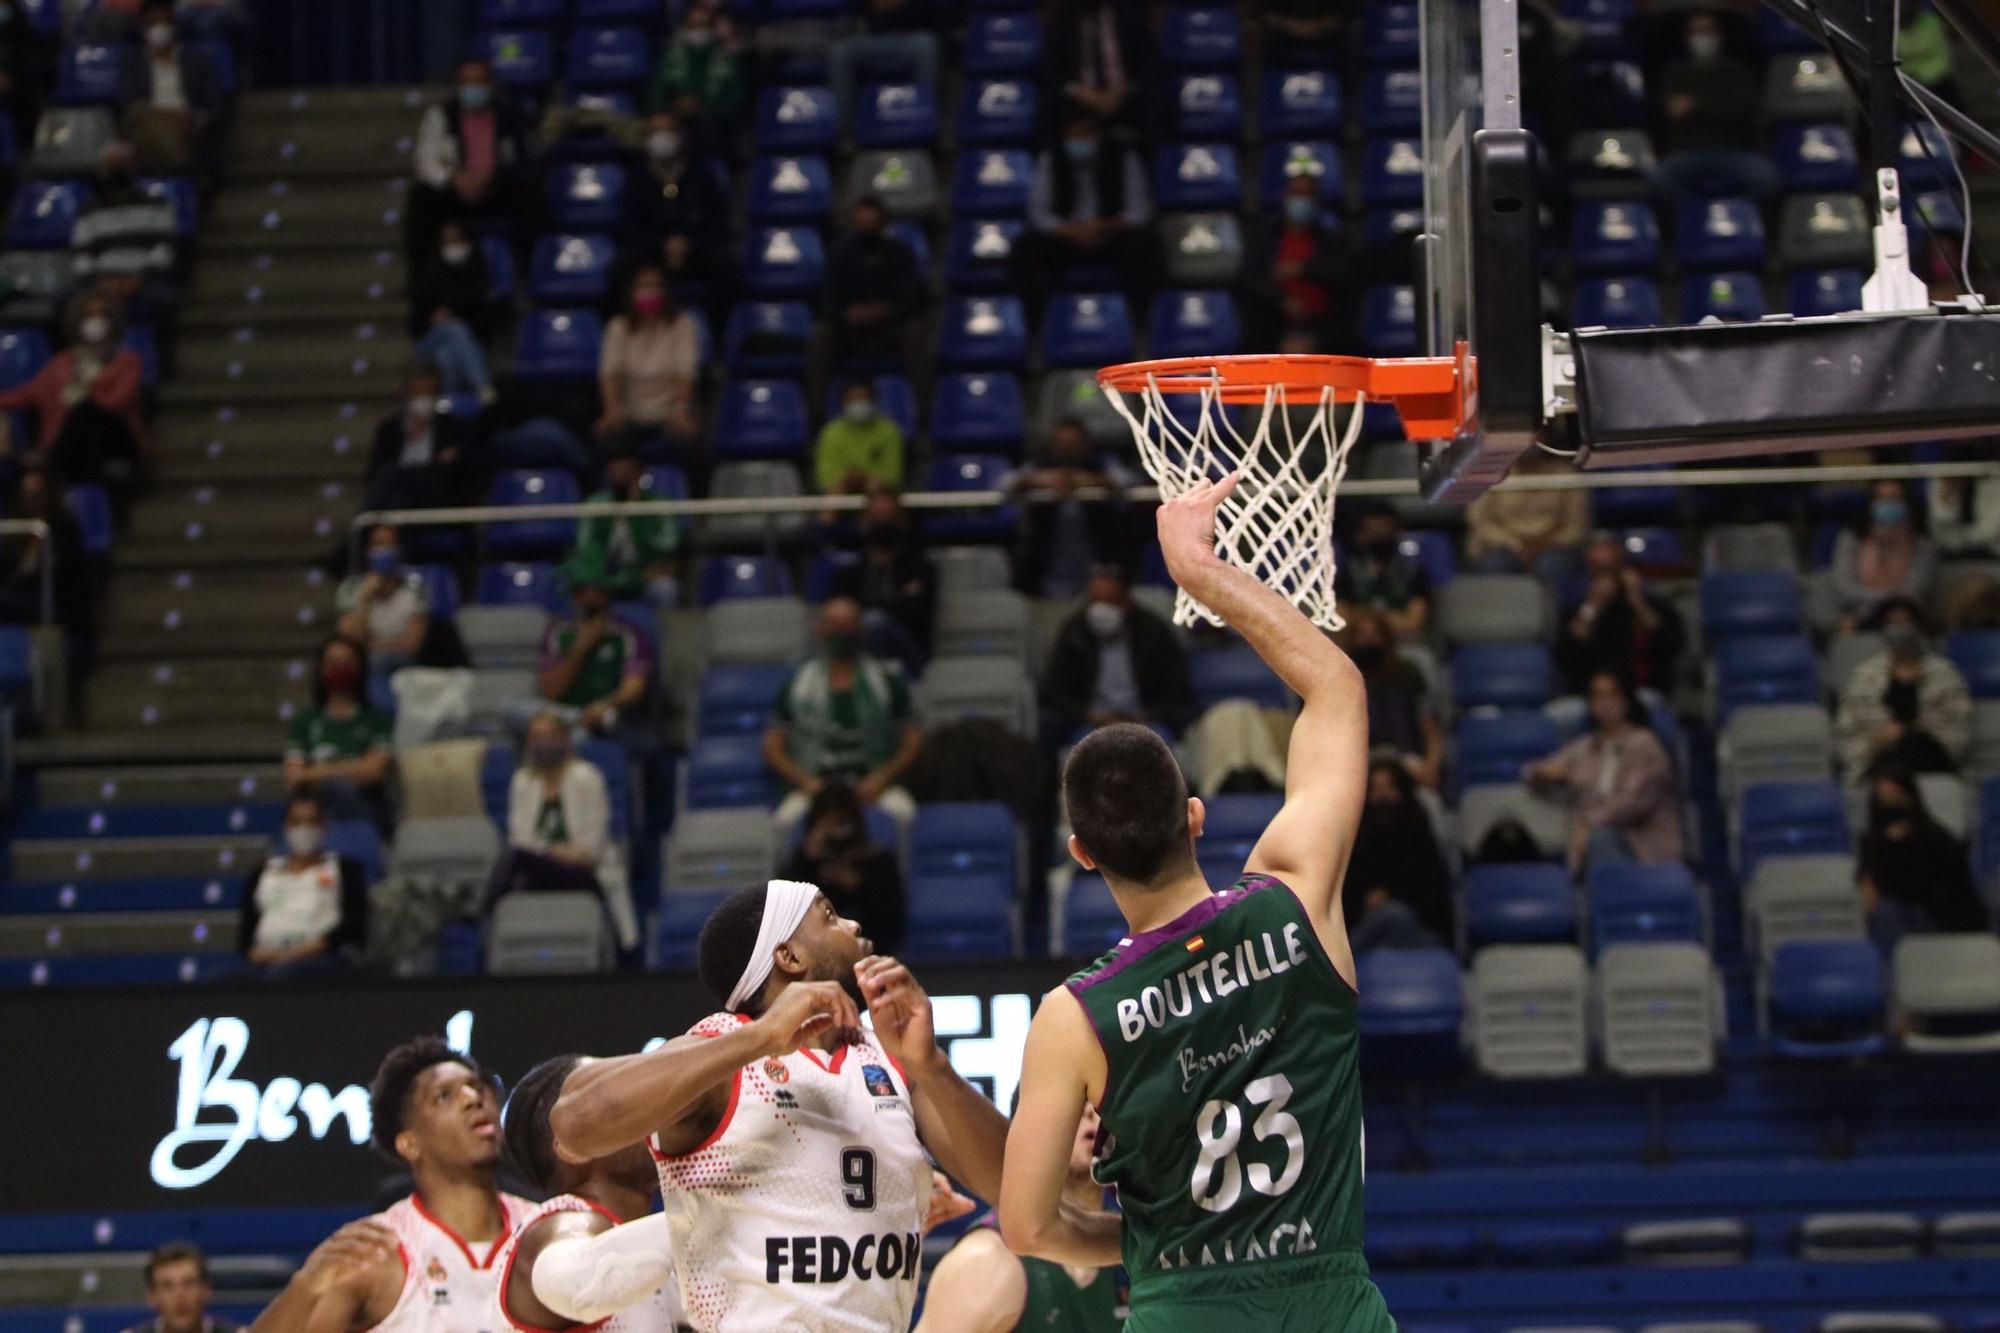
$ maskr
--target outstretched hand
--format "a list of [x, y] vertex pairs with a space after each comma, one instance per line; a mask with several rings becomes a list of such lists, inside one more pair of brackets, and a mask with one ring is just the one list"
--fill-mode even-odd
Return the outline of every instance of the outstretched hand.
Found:
[[906, 966], [891, 957], [876, 955], [863, 959], [855, 965], [856, 979], [884, 1048], [907, 1068], [922, 1068], [937, 1052], [930, 999]]
[[1233, 492], [1239, 482], [1239, 474], [1233, 473], [1219, 480], [1202, 483], [1182, 494], [1162, 503], [1157, 512], [1156, 524], [1162, 552], [1169, 572], [1177, 584], [1184, 587], [1205, 568], [1219, 562], [1214, 550], [1216, 512], [1221, 503]]
[[312, 1251], [293, 1279], [310, 1296], [317, 1299], [374, 1264], [385, 1261], [397, 1254], [398, 1244], [395, 1234], [383, 1223], [371, 1217], [357, 1220], [342, 1226]]

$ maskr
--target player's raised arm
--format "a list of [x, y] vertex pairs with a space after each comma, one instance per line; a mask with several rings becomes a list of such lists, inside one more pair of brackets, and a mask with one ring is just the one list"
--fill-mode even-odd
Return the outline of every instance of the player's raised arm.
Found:
[[1291, 734], [1284, 806], [1253, 850], [1247, 868], [1275, 876], [1290, 886], [1317, 920], [1322, 938], [1339, 939], [1344, 946], [1331, 952], [1351, 982], [1352, 962], [1345, 945], [1338, 894], [1365, 796], [1368, 740], [1365, 689], [1360, 673], [1342, 651], [1286, 599], [1248, 573], [1224, 562], [1214, 551], [1214, 512], [1237, 483], [1234, 476], [1196, 488], [1163, 504], [1158, 513], [1158, 532], [1167, 567], [1176, 583], [1226, 621], [1305, 704]]
[[1072, 1149], [1093, 1082], [1101, 1086], [1104, 1075], [1103, 1055], [1084, 1009], [1065, 987], [1049, 993], [1036, 1013], [1024, 1051], [1019, 1100], [1009, 1133], [999, 1209], [1003, 1238], [1013, 1252], [1078, 1266], [1103, 1267], [1120, 1263], [1120, 1222], [1116, 1215], [1101, 1211], [1085, 1212], [1072, 1207], [1065, 1198]]
[[323, 1299], [338, 1291], [341, 1309], [350, 1313], [356, 1301], [345, 1292], [365, 1293], [379, 1287], [392, 1292], [401, 1282], [401, 1264], [395, 1232], [372, 1216], [344, 1225], [314, 1249], [277, 1298], [250, 1324], [250, 1333], [304, 1333]]
[[1028, 1302], [1028, 1282], [1022, 1263], [1007, 1251], [1001, 1238], [989, 1229], [975, 1228], [956, 1244], [937, 1265], [928, 1284], [924, 1313], [914, 1333], [1009, 1333], [1016, 1328]]

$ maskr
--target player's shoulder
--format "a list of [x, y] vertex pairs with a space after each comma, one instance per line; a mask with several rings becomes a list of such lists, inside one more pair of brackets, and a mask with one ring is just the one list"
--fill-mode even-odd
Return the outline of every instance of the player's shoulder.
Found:
[[687, 1035], [701, 1037], [715, 1037], [725, 1035], [752, 1021], [745, 1015], [727, 1011], [717, 1011], [698, 1021], [687, 1030]]
[[[508, 1222], [508, 1230], [518, 1229], [528, 1219], [548, 1205], [527, 1198], [502, 1192], [499, 1197]], [[570, 1199], [576, 1196], [557, 1196], [561, 1199]], [[579, 1205], [586, 1202], [578, 1199]], [[548, 1203], [557, 1202], [552, 1199]]]

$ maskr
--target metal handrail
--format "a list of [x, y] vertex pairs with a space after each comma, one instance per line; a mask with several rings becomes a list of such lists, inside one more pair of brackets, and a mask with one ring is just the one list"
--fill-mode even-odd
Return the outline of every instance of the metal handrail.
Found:
[[33, 536], [41, 539], [40, 588], [40, 623], [46, 625], [52, 622], [54, 607], [54, 567], [57, 559], [50, 526], [45, 520], [31, 519], [0, 519], [0, 537], [19, 535]]

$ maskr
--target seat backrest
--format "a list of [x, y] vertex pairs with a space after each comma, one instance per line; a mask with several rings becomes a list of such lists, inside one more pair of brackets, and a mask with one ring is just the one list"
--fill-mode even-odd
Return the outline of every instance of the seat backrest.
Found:
[[1519, 783], [1471, 786], [1462, 793], [1459, 811], [1460, 832], [1463, 850], [1474, 854], [1495, 824], [1510, 817], [1520, 821], [1545, 856], [1553, 858], [1561, 854], [1568, 835], [1568, 811], [1563, 805]]
[[1588, 1056], [1588, 973], [1582, 952], [1573, 945], [1497, 945], [1480, 951], [1474, 960], [1470, 984], [1475, 1054], [1480, 1068], [1489, 1075], [1505, 1078], [1573, 1077], [1584, 1073]]
[[929, 152], [919, 149], [892, 149], [858, 153], [850, 167], [846, 180], [845, 201], [850, 208], [857, 199], [869, 195], [879, 197], [890, 217], [904, 218], [924, 216], [934, 211], [939, 201], [939, 188], [934, 159]]
[[759, 809], [688, 810], [679, 815], [665, 841], [663, 856], [665, 879], [662, 893], [671, 894], [724, 892], [767, 879], [774, 871], [777, 853], [775, 829], [769, 812]]
[[1702, 1075], [1712, 1071], [1715, 1064], [1715, 979], [1707, 951], [1697, 944], [1664, 942], [1620, 945], [1605, 949], [1598, 958], [1599, 1009], [1606, 1064], [1613, 1072], [1629, 1077]]
[[762, 664], [791, 664], [805, 654], [811, 635], [810, 611], [801, 599], [788, 597], [748, 597], [727, 599], [708, 609], [705, 615], [703, 640], [709, 665]]
[[1035, 731], [1033, 684], [1023, 673], [1017, 660], [978, 657], [936, 657], [927, 666], [916, 692], [919, 711], [929, 726], [971, 717], [984, 717], [997, 719], [1019, 734], [1031, 737]]
[[609, 934], [606, 928], [604, 905], [599, 895], [586, 891], [514, 892], [503, 896], [492, 910], [488, 928], [487, 970], [494, 975], [525, 974], [577, 974], [604, 970], [609, 964]]
[[933, 649], [938, 655], [1011, 655], [1025, 662], [1029, 655], [1030, 617], [1027, 599], [1019, 593], [1005, 587], [961, 592], [951, 597], [939, 597]]
[[406, 819], [396, 828], [392, 860], [397, 873], [432, 873], [472, 879], [483, 885], [500, 851], [499, 833], [485, 815]]
[[461, 608], [457, 620], [460, 635], [473, 662], [478, 668], [534, 666], [539, 660], [541, 643], [548, 621], [547, 613], [539, 606], [515, 605], [495, 606], [473, 605]]
[[1549, 596], [1541, 583], [1530, 575], [1474, 575], [1462, 575], [1438, 591], [1438, 625], [1450, 643], [1534, 641], [1546, 638], [1550, 628]]
[[1985, 1018], [2000, 1026], [2000, 938], [1985, 932], [1909, 935], [1897, 943], [1892, 959], [1895, 998], [1898, 1008], [1913, 1016]]

